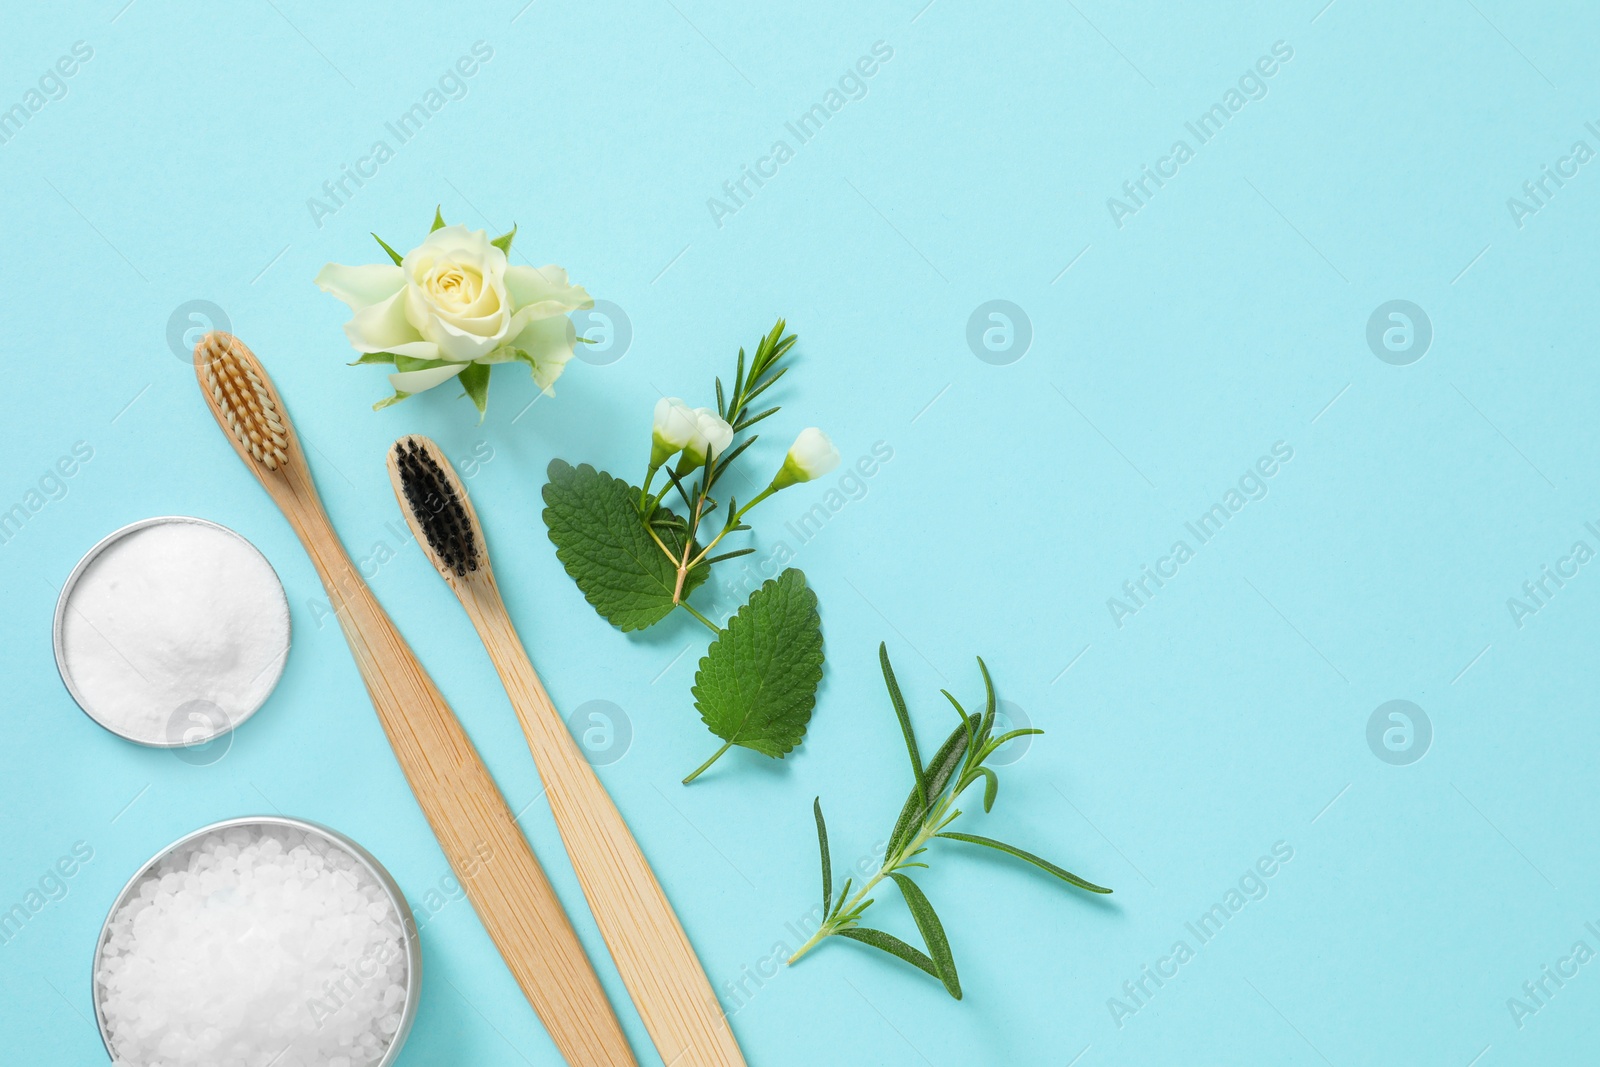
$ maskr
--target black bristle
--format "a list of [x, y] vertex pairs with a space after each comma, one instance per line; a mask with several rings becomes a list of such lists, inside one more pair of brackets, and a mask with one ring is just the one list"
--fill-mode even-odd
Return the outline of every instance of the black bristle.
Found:
[[478, 550], [472, 522], [462, 502], [457, 496], [450, 481], [430, 455], [416, 443], [402, 441], [395, 445], [395, 456], [405, 500], [435, 555], [460, 578], [478, 570]]

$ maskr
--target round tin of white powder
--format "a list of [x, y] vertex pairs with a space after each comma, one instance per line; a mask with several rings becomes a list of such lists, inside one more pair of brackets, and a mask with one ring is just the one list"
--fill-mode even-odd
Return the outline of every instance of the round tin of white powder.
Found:
[[252, 831], [277, 828], [320, 837], [348, 855], [380, 885], [403, 931], [405, 966], [405, 996], [399, 1007], [399, 1023], [383, 1056], [373, 1067], [392, 1067], [400, 1054], [416, 1016], [421, 994], [422, 951], [415, 920], [401, 888], [382, 864], [354, 840], [326, 826], [306, 820], [274, 815], [240, 817], [215, 822], [186, 834], [155, 854], [129, 879], [107, 912], [91, 962], [91, 994], [98, 1029], [110, 1057], [116, 1062], [107, 1020], [102, 1011], [102, 991], [98, 977], [104, 952], [112, 934], [112, 927], [120, 912], [139, 891], [151, 873], [167, 858], [195, 846], [209, 835], [220, 834], [237, 827]]
[[265, 702], [283, 673], [290, 640], [289, 606], [280, 580], [262, 553], [238, 533], [220, 524], [188, 516], [161, 516], [132, 523], [105, 537], [84, 555], [62, 586], [54, 615], [53, 640], [58, 671], [71, 697], [92, 720], [123, 739], [147, 746], [178, 749], [201, 746], [244, 722]]

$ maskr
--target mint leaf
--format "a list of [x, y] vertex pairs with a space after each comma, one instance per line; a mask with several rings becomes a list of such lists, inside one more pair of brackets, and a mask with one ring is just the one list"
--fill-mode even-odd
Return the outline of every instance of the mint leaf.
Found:
[[715, 639], [700, 662], [692, 692], [704, 723], [727, 743], [684, 782], [691, 781], [735, 744], [778, 759], [801, 743], [813, 711], [823, 666], [822, 636], [816, 596], [807, 586], [802, 572], [791, 567], [756, 590]]
[[[639, 512], [640, 489], [586, 464], [575, 467], [557, 458], [550, 463], [543, 498], [546, 505], [542, 515], [559, 560], [593, 608], [616, 628], [625, 632], [646, 628], [664, 619], [675, 607], [673, 596], [678, 572], [652, 538]], [[665, 509], [657, 509], [652, 526], [667, 548], [682, 556], [685, 522]], [[703, 563], [687, 573], [681, 597], [685, 598], [704, 581], [710, 571]]]

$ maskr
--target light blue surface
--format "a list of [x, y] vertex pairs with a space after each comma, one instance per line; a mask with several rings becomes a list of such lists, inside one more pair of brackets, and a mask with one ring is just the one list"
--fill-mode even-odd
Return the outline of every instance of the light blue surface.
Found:
[[[94, 455], [0, 547], [8, 739], [0, 759], [0, 907], [16, 903], [79, 841], [94, 855], [0, 952], [0, 1022], [6, 1063], [102, 1063], [88, 992], [89, 956], [106, 907], [133, 869], [168, 841], [212, 819], [276, 810], [336, 826], [374, 851], [419, 905], [448, 872], [391, 756], [302, 549], [217, 431], [164, 334], [184, 301], [213, 300], [271, 368], [305, 437], [332, 516], [357, 558], [393, 550], [371, 583], [478, 740], [593, 954], [643, 1063], [657, 1063], [582, 904], [517, 727], [468, 621], [401, 530], [381, 455], [399, 433], [432, 433], [453, 457], [493, 449], [471, 486], [517, 620], [559, 706], [611, 700], [632, 720], [632, 750], [601, 772], [683, 916], [752, 1064], [1528, 1064], [1587, 1061], [1596, 1038], [1600, 962], [1584, 966], [1519, 1026], [1506, 1002], [1582, 942], [1600, 951], [1593, 658], [1600, 589], [1592, 562], [1517, 624], [1506, 602], [1580, 541], [1600, 550], [1594, 355], [1600, 162], [1589, 162], [1518, 224], [1506, 202], [1582, 142], [1600, 151], [1600, 22], [1591, 6], [1483, 0], [1208, 5], [732, 4], [361, 6], [263, 0], [197, 12], [161, 0], [112, 1], [7, 14], [0, 107], [16, 102], [79, 40], [94, 54], [0, 150], [6, 300], [3, 510], [81, 441]], [[884, 441], [894, 457], [803, 546], [782, 528], [825, 496], [818, 485], [788, 491], [756, 514], [763, 557], [784, 538], [821, 597], [829, 667], [807, 744], [781, 766], [738, 752], [688, 790], [676, 783], [712, 749], [687, 697], [703, 636], [687, 618], [635, 639], [613, 633], [562, 574], [539, 518], [543, 468], [557, 454], [637, 476], [651, 403], [663, 392], [707, 403], [709, 379], [782, 314], [802, 339], [763, 463], [803, 424], [827, 428], [850, 463]], [[85, 549], [119, 524], [188, 512], [238, 529], [275, 563], [293, 601], [295, 644], [282, 685], [221, 761], [200, 767], [116, 740], [77, 711], [57, 680], [48, 634], [58, 585]], [[626, 309], [635, 336], [619, 362], [572, 366], [548, 401], [516, 369], [498, 369], [483, 426], [450, 387], [375, 415], [383, 374], [346, 366], [345, 309], [309, 282], [324, 261], [374, 262], [369, 229], [409, 248], [439, 202], [449, 220], [520, 232], [516, 247]], [[818, 895], [811, 797], [822, 795], [841, 867], [883, 837], [907, 785], [873, 651], [886, 638], [926, 737], [946, 728], [938, 687], [974, 696], [981, 652], [1006, 696], [1047, 731], [1007, 773], [995, 814], [969, 820], [1118, 890], [1093, 901], [999, 858], [948, 851], [921, 880], [948, 923], [967, 999], [859, 946], [835, 942], [761, 985], [750, 979]], [[554, 1049], [463, 901], [426, 923], [427, 982], [405, 1065], [555, 1064]], [[494, 58], [320, 228], [306, 205], [479, 40]], [[1391, 299], [1425, 308], [1434, 336], [1421, 361], [1393, 366], [1368, 349], [1368, 316]], [[1368, 717], [1396, 698], [1424, 708], [1434, 736], [1421, 761], [1394, 766], [1368, 748]], [[1021, 360], [997, 366], [968, 349], [968, 316], [993, 298], [1024, 308], [1033, 341]], [[894, 54], [806, 145], [785, 129], [880, 40]], [[1207, 544], [1185, 530], [1280, 441], [1293, 455]], [[1204, 146], [1187, 128], [1278, 43], [1293, 54]], [[1188, 928], [1280, 842], [1294, 854], [1205, 945]], [[706, 202], [782, 138], [794, 155], [719, 226]], [[1194, 554], [1119, 627], [1106, 603], [1181, 539]], [[1183, 138], [1194, 154], [1119, 227], [1106, 203]], [[1122, 991], [1183, 940], [1195, 956], [1135, 1002]], [[872, 919], [912, 937], [899, 901], [883, 899]]]

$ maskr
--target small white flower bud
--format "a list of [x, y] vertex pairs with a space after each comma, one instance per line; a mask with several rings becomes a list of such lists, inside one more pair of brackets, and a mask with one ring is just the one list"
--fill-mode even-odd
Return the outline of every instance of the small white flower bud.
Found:
[[695, 433], [683, 450], [684, 454], [682, 466], [685, 470], [703, 465], [709, 455], [713, 457], [725, 451], [732, 442], [734, 432], [732, 426], [710, 409], [704, 407], [693, 410], [696, 421]]
[[651, 462], [651, 468], [658, 467], [673, 455], [682, 450], [693, 440], [698, 428], [697, 415], [680, 398], [660, 398], [654, 409]]
[[826, 434], [817, 428], [811, 426], [800, 433], [786, 455], [783, 465], [772, 483], [773, 492], [792, 485], [813, 480], [829, 473], [839, 465], [841, 457], [839, 451]]

